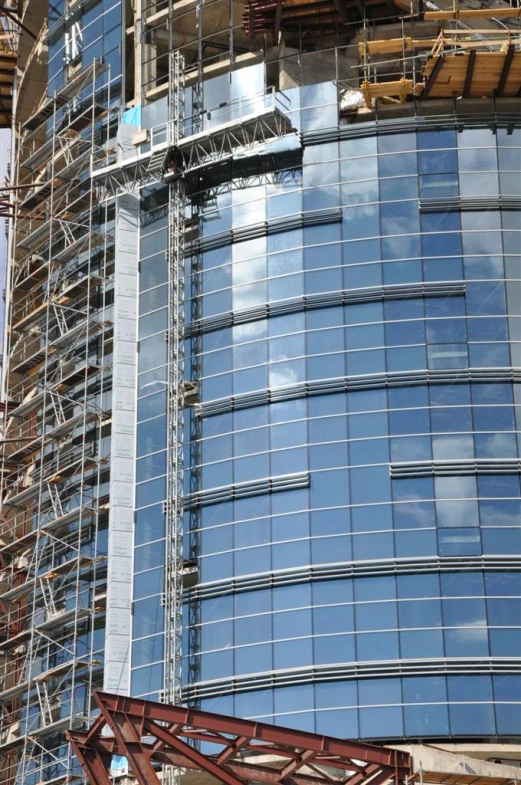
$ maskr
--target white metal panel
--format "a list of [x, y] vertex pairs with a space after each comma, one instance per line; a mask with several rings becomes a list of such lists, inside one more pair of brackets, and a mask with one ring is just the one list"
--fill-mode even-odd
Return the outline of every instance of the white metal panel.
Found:
[[113, 405], [112, 420], [107, 585], [107, 621], [105, 643], [104, 689], [123, 694], [129, 694], [130, 684], [131, 613], [132, 591], [134, 486], [135, 488], [135, 422], [137, 374], [137, 278], [139, 201], [137, 197], [126, 195], [119, 198], [116, 207], [115, 243], [116, 247], [115, 282], [113, 376]]

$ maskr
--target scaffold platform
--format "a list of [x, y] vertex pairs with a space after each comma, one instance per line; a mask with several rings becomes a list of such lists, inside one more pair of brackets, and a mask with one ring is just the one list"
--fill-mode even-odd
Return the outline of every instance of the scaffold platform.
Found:
[[121, 146], [105, 166], [92, 170], [92, 181], [106, 199], [141, 188], [162, 180], [166, 182], [187, 175], [196, 169], [204, 169], [231, 157], [239, 150], [249, 150], [296, 131], [291, 122], [289, 101], [283, 93], [272, 91], [243, 99], [206, 112], [203, 121], [208, 127], [196, 133], [182, 137], [174, 145], [173, 120], [155, 127], [149, 131], [148, 152], [132, 155], [132, 149]]

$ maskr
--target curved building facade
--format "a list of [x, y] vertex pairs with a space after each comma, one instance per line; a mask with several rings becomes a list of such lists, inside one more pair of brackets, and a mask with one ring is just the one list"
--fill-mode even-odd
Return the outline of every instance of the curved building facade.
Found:
[[[198, 281], [200, 316], [189, 350], [198, 353], [202, 404], [191, 411], [193, 433], [201, 439], [194, 472], [203, 502], [186, 536], [199, 544], [199, 584], [190, 591], [186, 623], [193, 625], [186, 660], [186, 697], [206, 708], [321, 732], [369, 739], [518, 737], [521, 687], [519, 673], [521, 586], [519, 571], [520, 536], [518, 367], [519, 363], [521, 128], [493, 118], [460, 122], [443, 116], [336, 127], [336, 86], [328, 82], [289, 92], [305, 143], [302, 167], [278, 172], [272, 182], [225, 190], [203, 217], [203, 242], [228, 232], [228, 243], [201, 254]], [[213, 502], [217, 485], [226, 501]], [[261, 226], [263, 236], [247, 237]]]
[[[8, 195], [9, 244], [0, 452], [0, 785], [59, 785], [86, 781], [65, 732], [86, 729], [98, 712], [94, 690], [175, 703], [330, 735], [380, 742], [481, 745], [477, 756], [519, 761], [521, 736], [521, 467], [519, 434], [521, 366], [521, 38], [518, 7], [502, 0], [489, 4], [334, 0], [6, 0], [0, 17], [13, 50], [4, 58], [10, 85], [0, 87], [0, 116], [12, 121], [13, 149]], [[111, 777], [126, 777], [127, 763], [113, 756]]]

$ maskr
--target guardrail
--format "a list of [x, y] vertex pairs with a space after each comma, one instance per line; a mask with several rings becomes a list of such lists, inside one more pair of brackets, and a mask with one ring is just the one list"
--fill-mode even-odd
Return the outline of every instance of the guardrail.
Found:
[[[244, 121], [270, 112], [288, 114], [291, 110], [291, 101], [283, 92], [270, 88], [268, 92], [264, 91], [216, 106], [184, 118], [182, 124], [181, 144], [190, 138], [212, 132], [217, 128], [231, 124], [240, 124]], [[146, 131], [146, 138], [140, 143], [119, 143], [116, 149], [105, 158], [101, 167], [101, 161], [97, 164], [100, 168], [116, 164], [121, 165], [132, 159], [146, 158], [155, 152], [173, 145], [176, 126], [180, 121], [172, 118], [149, 129], [141, 129], [136, 125], [136, 131]], [[124, 109], [120, 115], [123, 117]]]

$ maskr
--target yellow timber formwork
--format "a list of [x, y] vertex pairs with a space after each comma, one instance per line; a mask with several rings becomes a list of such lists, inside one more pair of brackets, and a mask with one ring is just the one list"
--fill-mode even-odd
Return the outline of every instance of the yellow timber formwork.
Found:
[[[521, 11], [521, 7], [504, 5], [497, 7], [490, 7], [475, 9], [461, 6], [458, 1], [452, 9], [439, 9], [422, 12], [421, 16], [424, 21], [431, 21], [481, 19], [514, 19], [519, 18]], [[411, 8], [411, 0], [394, 0], [394, 4], [403, 10], [415, 17], [420, 16], [418, 3], [414, 0]]]
[[[436, 39], [416, 39], [409, 37], [359, 43], [359, 51], [365, 66], [369, 57], [406, 53], [425, 58], [422, 70], [422, 79], [416, 83], [405, 75], [398, 79], [378, 78], [374, 81], [364, 80], [360, 86], [368, 108], [377, 100], [403, 103], [413, 96], [423, 99], [430, 97], [434, 98], [485, 97], [493, 95], [511, 97], [521, 95], [521, 35], [507, 30], [460, 30], [443, 30]], [[421, 50], [431, 50], [423, 56]]]
[[478, 51], [474, 48], [470, 48], [458, 54], [446, 55], [442, 53], [432, 56], [427, 62], [423, 70], [425, 85], [420, 96], [428, 90], [428, 95], [433, 98], [462, 97], [475, 97], [479, 98], [493, 95], [509, 97], [518, 96], [521, 86], [521, 52], [515, 50], [513, 43], [497, 51]]
[[492, 7], [478, 9], [460, 8], [442, 10], [428, 11], [423, 14], [426, 21], [440, 20], [451, 20], [488, 19], [492, 18], [499, 19], [519, 19], [521, 15], [521, 7], [507, 7], [503, 6], [498, 8], [490, 8]]

